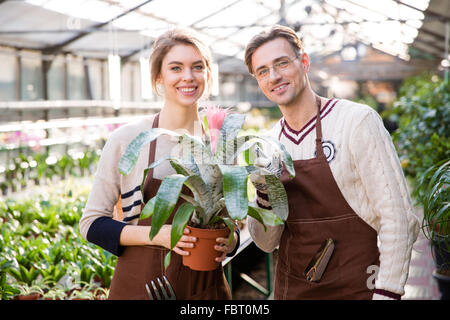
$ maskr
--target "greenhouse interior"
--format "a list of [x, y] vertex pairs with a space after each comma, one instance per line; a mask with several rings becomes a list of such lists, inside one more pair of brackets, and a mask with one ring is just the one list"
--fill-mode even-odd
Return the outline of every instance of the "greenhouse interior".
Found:
[[[311, 63], [307, 75], [313, 91], [323, 98], [345, 99], [368, 106], [379, 115], [394, 144], [418, 222], [419, 232], [413, 245], [402, 300], [434, 300], [449, 299], [450, 277], [449, 241], [450, 127], [450, 90], [448, 73], [450, 65], [450, 0], [212, 0], [0, 0], [0, 300], [37, 299], [41, 300], [108, 299], [119, 256], [85, 239], [80, 232], [80, 221], [90, 194], [103, 148], [111, 135], [125, 125], [161, 112], [165, 99], [152, 88], [151, 59], [156, 39], [165, 32], [178, 27], [194, 30], [212, 54], [210, 95], [197, 102], [199, 107], [218, 106], [246, 116], [240, 134], [260, 135], [277, 125], [283, 116], [281, 107], [267, 97], [259, 86], [258, 75], [251, 75], [245, 62], [246, 46], [255, 35], [275, 25], [288, 26], [300, 38]], [[268, 254], [253, 242], [245, 218], [235, 222], [240, 228], [238, 251], [221, 262], [233, 300], [272, 300], [277, 290], [277, 260], [281, 253], [278, 247]], [[125, 207], [117, 202], [113, 216], [113, 220], [126, 222]], [[255, 187], [246, 179], [249, 202], [255, 201]], [[274, 64], [270, 75], [283, 71], [281, 63]]]

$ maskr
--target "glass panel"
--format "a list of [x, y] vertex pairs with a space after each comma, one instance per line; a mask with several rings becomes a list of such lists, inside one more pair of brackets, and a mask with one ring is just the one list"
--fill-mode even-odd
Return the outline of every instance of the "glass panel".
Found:
[[85, 85], [84, 68], [83, 61], [78, 58], [68, 57], [68, 100], [82, 100], [87, 98], [86, 94]]
[[30, 100], [38, 100], [43, 98], [42, 91], [42, 85], [41, 58], [39, 54], [25, 53], [21, 59], [21, 100], [29, 101]]
[[0, 101], [7, 101], [16, 100], [15, 81], [15, 76], [16, 58], [13, 52], [0, 52]]
[[103, 85], [102, 90], [103, 94], [101, 99], [106, 100], [110, 99], [109, 96], [109, 78], [108, 63], [105, 59], [105, 61], [102, 61], [102, 66], [103, 70], [102, 75], [102, 81]]
[[122, 92], [121, 99], [124, 101], [130, 101], [132, 100], [132, 96], [133, 74], [132, 76], [133, 69], [131, 64], [129, 63], [126, 64], [122, 66], [121, 83], [122, 83], [121, 88]]
[[134, 83], [133, 90], [133, 101], [139, 101], [143, 100], [140, 98], [142, 97], [141, 92], [142, 87], [141, 86], [141, 81], [140, 64], [136, 62], [135, 64], [134, 62], [133, 83]]
[[102, 62], [97, 60], [89, 60], [88, 63], [88, 70], [92, 99], [97, 100], [101, 100], [102, 98]]
[[54, 59], [48, 72], [48, 96], [49, 100], [65, 100], [64, 93], [64, 57], [61, 56]]

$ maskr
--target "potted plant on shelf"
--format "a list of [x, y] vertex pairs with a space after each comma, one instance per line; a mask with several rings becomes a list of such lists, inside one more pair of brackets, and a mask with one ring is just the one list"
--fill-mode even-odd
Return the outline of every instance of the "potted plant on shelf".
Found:
[[424, 214], [422, 225], [423, 233], [431, 242], [432, 250], [436, 265], [436, 269], [432, 274], [437, 281], [441, 295], [441, 299], [446, 300], [450, 299], [450, 197], [450, 159], [432, 166], [420, 176], [416, 192], [416, 196], [422, 205]]
[[65, 299], [67, 295], [67, 291], [63, 286], [58, 283], [52, 286], [45, 292], [44, 293], [42, 298], [45, 300], [65, 300]]
[[[293, 178], [295, 173], [291, 157], [280, 143], [267, 136], [246, 135], [237, 136], [245, 121], [245, 115], [233, 113], [217, 107], [208, 107], [203, 118], [205, 133], [203, 140], [188, 134], [181, 134], [161, 128], [155, 128], [140, 133], [128, 146], [119, 163], [119, 172], [127, 176], [134, 168], [142, 147], [163, 134], [176, 137], [184, 153], [179, 158], [169, 157], [157, 160], [145, 170], [141, 188], [142, 192], [148, 170], [168, 160], [176, 173], [165, 177], [156, 195], [147, 202], [141, 213], [141, 219], [152, 217], [151, 230], [149, 236], [152, 240], [171, 215], [180, 196], [186, 201], [178, 209], [173, 218], [171, 233], [171, 249], [173, 249], [181, 237], [186, 226], [193, 232], [209, 229], [224, 229], [229, 234], [229, 242], [233, 240], [234, 221], [245, 219], [248, 214], [267, 227], [283, 224], [288, 215], [287, 196], [284, 187], [278, 178], [265, 169], [251, 165], [242, 166], [236, 164], [238, 156], [243, 152], [259, 146], [279, 153], [285, 167]], [[272, 211], [262, 209], [248, 202], [248, 175], [254, 172], [265, 175], [272, 207]], [[219, 253], [213, 249], [216, 235], [212, 237], [211, 251], [214, 255], [207, 263], [206, 267], [191, 266], [192, 269], [209, 270], [216, 268], [218, 263], [213, 260]], [[183, 255], [183, 262], [186, 266], [196, 256], [195, 252], [206, 240], [199, 239], [188, 259]], [[187, 185], [194, 197], [181, 193], [183, 185]], [[169, 266], [171, 251], [165, 257], [165, 267]]]
[[30, 285], [25, 283], [16, 283], [18, 284], [14, 284], [15, 290], [16, 288], [19, 292], [18, 294], [14, 296], [14, 300], [38, 300], [44, 295], [44, 291], [47, 287], [48, 286], [42, 283], [34, 283]]

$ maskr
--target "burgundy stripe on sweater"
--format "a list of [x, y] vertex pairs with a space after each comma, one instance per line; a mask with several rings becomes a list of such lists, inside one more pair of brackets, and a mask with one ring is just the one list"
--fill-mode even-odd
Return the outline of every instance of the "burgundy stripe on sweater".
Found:
[[[280, 121], [284, 121], [285, 125], [288, 130], [296, 135], [298, 135], [303, 131], [312, 123], [316, 120], [316, 116], [315, 116], [311, 119], [299, 130], [298, 131], [291, 128], [288, 123], [284, 119]], [[326, 110], [330, 104], [333, 99], [329, 99], [324, 106], [320, 111], [320, 115], [322, 116], [322, 115]]]
[[396, 300], [400, 300], [401, 298], [402, 297], [398, 294], [382, 289], [374, 289], [374, 293], [386, 296]]
[[[283, 127], [282, 131], [285, 136], [294, 143], [298, 145], [299, 144], [303, 141], [306, 136], [316, 127], [316, 123], [308, 129], [301, 137], [297, 140], [291, 136], [287, 134], [287, 133], [284, 127]], [[329, 113], [330, 113], [336, 104], [339, 100], [336, 100], [328, 110], [320, 117], [322, 121]], [[285, 120], [285, 124], [287, 125], [287, 123]]]

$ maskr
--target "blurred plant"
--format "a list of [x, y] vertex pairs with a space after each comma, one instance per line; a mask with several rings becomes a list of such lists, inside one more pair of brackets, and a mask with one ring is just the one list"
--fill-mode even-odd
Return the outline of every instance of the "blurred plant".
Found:
[[35, 153], [28, 157], [21, 153], [16, 157], [11, 159], [7, 167], [0, 167], [0, 172], [4, 172], [4, 179], [0, 181], [0, 189], [5, 196], [8, 190], [15, 192], [26, 187], [30, 181], [34, 181], [34, 185], [40, 185], [43, 183], [50, 183], [56, 178], [61, 180], [69, 177], [67, 176], [82, 176], [93, 172], [94, 165], [98, 162], [100, 155], [100, 151], [96, 149], [83, 152], [76, 152], [71, 155], [64, 154], [60, 156], [52, 155], [48, 153]]
[[41, 281], [34, 281], [30, 283], [18, 283], [13, 285], [14, 288], [20, 292], [16, 294], [15, 298], [17, 298], [21, 301], [21, 297], [34, 296], [36, 296], [31, 300], [37, 300], [43, 296], [44, 295], [44, 291], [48, 290], [48, 286], [45, 282]]
[[400, 91], [400, 97], [398, 101], [394, 103], [394, 112], [398, 115], [399, 128], [393, 133], [393, 139], [396, 145], [405, 174], [413, 178], [413, 187], [416, 188], [416, 184], [418, 177], [431, 167], [444, 160], [450, 158], [450, 86], [437, 76], [433, 76], [427, 80], [422, 75], [421, 77], [413, 78], [406, 80]]
[[45, 300], [64, 300], [67, 296], [67, 288], [57, 283], [55, 284], [54, 284], [46, 290], [43, 294], [42, 298]]
[[99, 250], [96, 250], [96, 254], [91, 256], [91, 257], [95, 271], [94, 279], [100, 282], [101, 287], [109, 288], [111, 283], [112, 278], [114, 271], [114, 265], [115, 267], [117, 257], [112, 254], [111, 253], [100, 248]]
[[438, 245], [445, 245], [449, 251], [450, 247], [450, 237], [449, 233], [450, 221], [450, 158], [442, 162], [438, 163], [427, 170], [419, 177], [415, 195], [419, 202], [423, 206], [424, 216], [422, 225], [423, 231], [426, 237], [431, 240], [435, 240]]
[[[26, 293], [36, 291], [48, 298], [52, 296], [62, 298], [60, 285], [68, 279], [73, 279], [74, 286], [79, 289], [83, 286], [91, 283], [95, 284], [94, 277], [109, 287], [117, 258], [81, 238], [77, 224], [89, 192], [89, 188], [81, 187], [73, 181], [73, 185], [69, 185], [63, 190], [58, 186], [45, 187], [46, 191], [28, 198], [6, 199], [0, 203], [0, 293], [2, 299], [10, 299], [21, 292]], [[39, 290], [30, 290], [34, 287], [41, 286]], [[93, 285], [90, 290], [95, 290]], [[94, 292], [91, 296], [96, 297]]]
[[91, 283], [83, 283], [80, 287], [73, 290], [72, 291], [68, 297], [69, 300], [95, 300], [96, 296], [96, 291], [98, 287], [95, 285]]
[[8, 271], [12, 264], [10, 261], [0, 259], [0, 300], [6, 300], [20, 293], [19, 289], [14, 287], [7, 283], [7, 277]]

